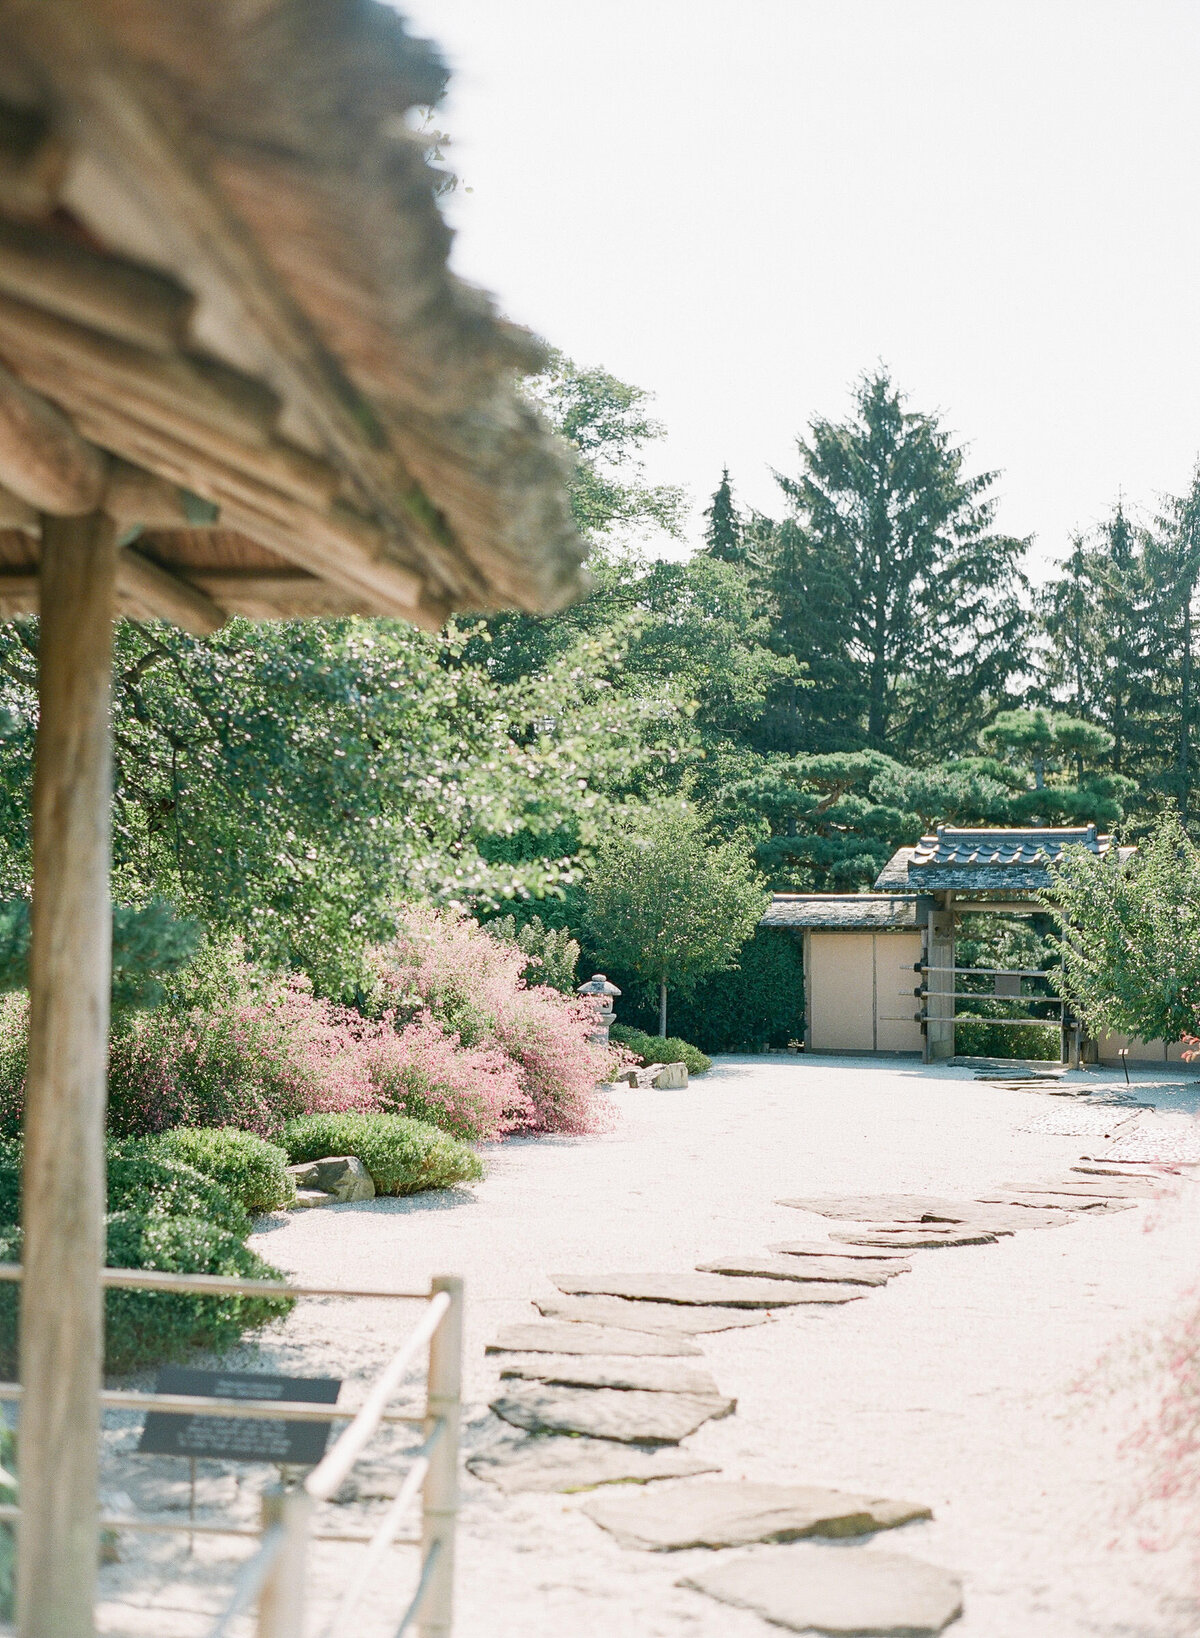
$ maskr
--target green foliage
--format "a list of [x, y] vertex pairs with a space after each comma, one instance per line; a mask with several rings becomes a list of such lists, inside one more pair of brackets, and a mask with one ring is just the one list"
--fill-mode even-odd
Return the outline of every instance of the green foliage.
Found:
[[148, 1141], [146, 1151], [168, 1163], [189, 1167], [216, 1183], [252, 1217], [288, 1206], [295, 1198], [295, 1187], [286, 1169], [289, 1160], [284, 1149], [253, 1134], [230, 1127], [218, 1128], [192, 1128], [176, 1127]]
[[538, 914], [518, 926], [515, 916], [511, 914], [485, 923], [485, 930], [492, 936], [521, 950], [529, 958], [521, 976], [527, 984], [548, 986], [568, 995], [575, 994], [580, 947], [567, 927], [547, 927]]
[[958, 920], [956, 939], [956, 964], [965, 968], [973, 967], [1048, 971], [1052, 977], [1049, 985], [1037, 979], [1021, 980], [1021, 1001], [994, 1000], [994, 978], [990, 975], [975, 978], [960, 973], [954, 987], [978, 994], [978, 998], [958, 1002], [959, 1017], [1012, 1018], [1021, 1014], [1053, 1016], [1054, 1028], [1032, 1025], [1016, 1028], [969, 1022], [956, 1025], [956, 1051], [964, 1056], [1059, 1061], [1062, 1044], [1055, 1007], [1031, 1005], [1054, 989], [1057, 981], [1057, 957], [1051, 932], [1055, 924], [1052, 916], [1013, 917], [967, 911]]
[[[245, 1236], [250, 1230], [250, 1218], [237, 1200], [214, 1179], [180, 1160], [157, 1158], [149, 1145], [137, 1140], [109, 1144], [107, 1159], [107, 1211], [112, 1212], [132, 1211], [144, 1216], [171, 1216], [199, 1218], [238, 1236]], [[20, 1219], [21, 1145], [17, 1143], [0, 1158], [0, 1225], [16, 1224]]]
[[393, 1114], [313, 1114], [287, 1123], [283, 1140], [293, 1164], [331, 1156], [348, 1155], [357, 1157], [368, 1170], [379, 1194], [406, 1195], [480, 1179], [484, 1171], [478, 1155], [463, 1142], [426, 1123]]
[[598, 842], [588, 879], [588, 922], [592, 943], [606, 966], [631, 975], [639, 985], [690, 992], [701, 978], [736, 966], [739, 950], [753, 932], [768, 902], [739, 840], [711, 843], [699, 813], [678, 803], [629, 814]]
[[1046, 901], [1061, 904], [1065, 930], [1058, 944], [1064, 991], [1093, 1034], [1107, 1029], [1171, 1044], [1196, 1031], [1200, 1012], [1200, 850], [1185, 833], [1176, 814], [1166, 812], [1132, 858], [1122, 862], [1113, 851], [1104, 859], [1082, 849], [1069, 849], [1052, 872], [1053, 883]]
[[702, 1075], [712, 1068], [712, 1060], [697, 1047], [682, 1038], [651, 1035], [641, 1030], [617, 1024], [611, 1027], [609, 1038], [632, 1051], [644, 1065], [684, 1062], [690, 1076]]
[[705, 511], [704, 548], [710, 556], [733, 563], [744, 561], [744, 550], [742, 542], [742, 524], [733, 500], [728, 467], [722, 469], [721, 481]]
[[[675, 1026], [707, 1053], [758, 1051], [767, 1048], [782, 1049], [793, 1041], [803, 1039], [805, 1025], [802, 941], [784, 930], [758, 927], [740, 951], [737, 968], [702, 979], [691, 995], [677, 999], [671, 1010]], [[622, 1015], [649, 1029], [655, 1026], [655, 1011], [649, 1001], [640, 1003], [636, 994], [618, 1002]]]
[[[143, 906], [114, 905], [112, 911], [112, 1000], [114, 1007], [145, 1008], [157, 1006], [163, 998], [162, 978], [183, 968], [194, 956], [200, 944], [201, 929], [194, 920], [177, 918], [170, 906], [158, 899]], [[0, 993], [27, 986], [30, 939], [30, 904], [26, 897], [0, 902]]]
[[[291, 1312], [292, 1299], [276, 1297], [213, 1297], [161, 1292], [110, 1290], [105, 1299], [105, 1369], [121, 1374], [182, 1358], [197, 1349], [220, 1353], [238, 1341], [245, 1332], [258, 1330]], [[107, 1218], [107, 1266], [187, 1274], [216, 1274], [248, 1279], [280, 1280], [285, 1277], [221, 1227], [193, 1218], [145, 1216], [126, 1211]], [[10, 1376], [15, 1372], [18, 1341], [18, 1288], [5, 1282], [0, 1288], [0, 1369]], [[19, 1262], [23, 1235], [18, 1227], [0, 1230], [0, 1262]]]

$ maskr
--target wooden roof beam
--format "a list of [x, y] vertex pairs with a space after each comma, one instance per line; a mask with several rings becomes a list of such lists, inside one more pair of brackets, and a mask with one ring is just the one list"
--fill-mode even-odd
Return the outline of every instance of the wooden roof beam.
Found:
[[96, 510], [103, 496], [107, 476], [104, 456], [81, 436], [68, 418], [57, 408], [27, 386], [0, 363], [0, 484], [38, 511], [54, 515], [77, 516]]
[[193, 585], [149, 559], [128, 548], [119, 548], [117, 556], [117, 594], [121, 601], [141, 611], [145, 616], [167, 620], [198, 637], [209, 636], [227, 622], [227, 615], [217, 602]]

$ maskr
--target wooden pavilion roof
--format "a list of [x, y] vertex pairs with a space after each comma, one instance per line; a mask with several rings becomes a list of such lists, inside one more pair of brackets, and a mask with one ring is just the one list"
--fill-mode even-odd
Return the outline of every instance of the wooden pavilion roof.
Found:
[[[541, 347], [447, 269], [448, 242], [423, 144], [404, 116], [438, 98], [446, 75], [433, 49], [409, 36], [394, 10], [368, 0], [0, 0], [0, 401], [0, 615], [36, 608], [39, 513], [106, 509], [122, 529], [120, 603], [129, 613], [163, 615], [203, 633], [235, 613], [264, 618], [353, 613], [399, 616], [436, 628], [453, 610], [556, 609], [583, 590], [582, 551], [565, 502], [565, 451], [519, 396], [518, 376], [540, 367]], [[30, 428], [47, 471], [11, 449]]]

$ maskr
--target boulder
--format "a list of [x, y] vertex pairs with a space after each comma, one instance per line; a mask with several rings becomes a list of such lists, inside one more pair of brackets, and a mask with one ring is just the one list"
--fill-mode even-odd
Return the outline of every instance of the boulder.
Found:
[[802, 1543], [782, 1551], [752, 1553], [684, 1578], [679, 1584], [700, 1591], [724, 1603], [754, 1611], [769, 1622], [796, 1632], [843, 1638], [933, 1638], [962, 1613], [962, 1591], [960, 1579], [935, 1566], [906, 1556], [863, 1548], [850, 1549]]
[[669, 1064], [659, 1066], [651, 1084], [658, 1089], [681, 1089], [688, 1087], [688, 1072], [686, 1064], [682, 1062], [674, 1062]]
[[491, 1404], [491, 1409], [502, 1419], [529, 1432], [576, 1433], [620, 1442], [653, 1444], [677, 1444], [710, 1419], [728, 1416], [736, 1407], [736, 1401], [726, 1396], [563, 1386], [518, 1382], [510, 1384]]
[[352, 1156], [324, 1158], [287, 1168], [296, 1183], [297, 1190], [319, 1191], [328, 1195], [337, 1203], [368, 1200], [375, 1198], [375, 1187], [368, 1171], [360, 1160]]
[[863, 1535], [933, 1517], [930, 1508], [919, 1504], [877, 1498], [820, 1487], [727, 1481], [672, 1486], [667, 1490], [596, 1498], [582, 1510], [626, 1546], [662, 1551], [746, 1546], [762, 1542], [786, 1542], [809, 1536], [843, 1537]]
[[606, 1485], [641, 1484], [720, 1471], [711, 1464], [668, 1447], [645, 1448], [583, 1437], [540, 1437], [509, 1440], [495, 1445], [466, 1461], [468, 1471], [507, 1492], [573, 1493]]

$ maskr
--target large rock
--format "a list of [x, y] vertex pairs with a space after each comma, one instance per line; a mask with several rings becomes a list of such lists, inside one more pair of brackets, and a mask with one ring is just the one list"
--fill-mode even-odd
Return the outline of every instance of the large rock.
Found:
[[628, 1443], [677, 1444], [706, 1421], [732, 1414], [737, 1401], [720, 1395], [700, 1395], [599, 1388], [591, 1389], [517, 1382], [510, 1385], [491, 1404], [491, 1409], [506, 1422], [532, 1433], [575, 1433]]
[[693, 1305], [716, 1305], [756, 1308], [770, 1308], [811, 1303], [834, 1303], [850, 1301], [867, 1295], [862, 1286], [811, 1284], [791, 1289], [779, 1280], [743, 1279], [704, 1273], [667, 1273], [663, 1274], [619, 1274], [607, 1276], [551, 1276], [562, 1291], [575, 1295], [611, 1295], [638, 1301], [644, 1300]]
[[553, 1297], [533, 1299], [535, 1305], [544, 1316], [571, 1322], [609, 1325], [635, 1330], [646, 1330], [675, 1335], [692, 1335], [770, 1323], [771, 1316], [763, 1311], [710, 1307], [693, 1307], [650, 1301], [632, 1301], [610, 1296]]
[[624, 1545], [658, 1551], [748, 1546], [759, 1542], [786, 1542], [809, 1536], [845, 1537], [862, 1535], [933, 1517], [928, 1506], [872, 1497], [819, 1487], [725, 1481], [672, 1486], [667, 1490], [596, 1498], [582, 1510]]
[[724, 1603], [754, 1611], [769, 1622], [799, 1633], [824, 1635], [828, 1638], [933, 1638], [962, 1613], [962, 1592], [960, 1579], [935, 1566], [908, 1557], [866, 1548], [851, 1549], [802, 1543], [781, 1551], [753, 1553], [686, 1577], [679, 1584], [699, 1590]]
[[504, 1327], [495, 1342], [488, 1345], [486, 1352], [539, 1352], [552, 1354], [653, 1356], [658, 1355], [700, 1357], [703, 1350], [683, 1336], [656, 1332], [627, 1330], [597, 1325], [530, 1321]]
[[519, 1379], [582, 1387], [719, 1395], [720, 1389], [709, 1372], [675, 1358], [656, 1358], [628, 1359], [532, 1354], [524, 1357], [509, 1357], [504, 1360], [500, 1374], [502, 1379]]
[[659, 1066], [652, 1085], [657, 1089], [682, 1089], [688, 1087], [688, 1072], [686, 1064], [682, 1062], [674, 1062]]
[[639, 1484], [719, 1472], [713, 1465], [669, 1447], [640, 1448], [607, 1440], [551, 1436], [504, 1441], [467, 1460], [468, 1470], [506, 1493], [532, 1492], [571, 1493], [606, 1485]]
[[361, 1161], [352, 1155], [324, 1158], [287, 1168], [295, 1181], [297, 1190], [318, 1191], [332, 1196], [334, 1201], [340, 1203], [373, 1199], [376, 1192], [371, 1176]]
[[895, 1265], [877, 1264], [862, 1260], [771, 1257], [753, 1253], [740, 1256], [726, 1256], [696, 1266], [699, 1271], [719, 1274], [802, 1282], [860, 1284], [866, 1286], [880, 1286], [899, 1271]]

